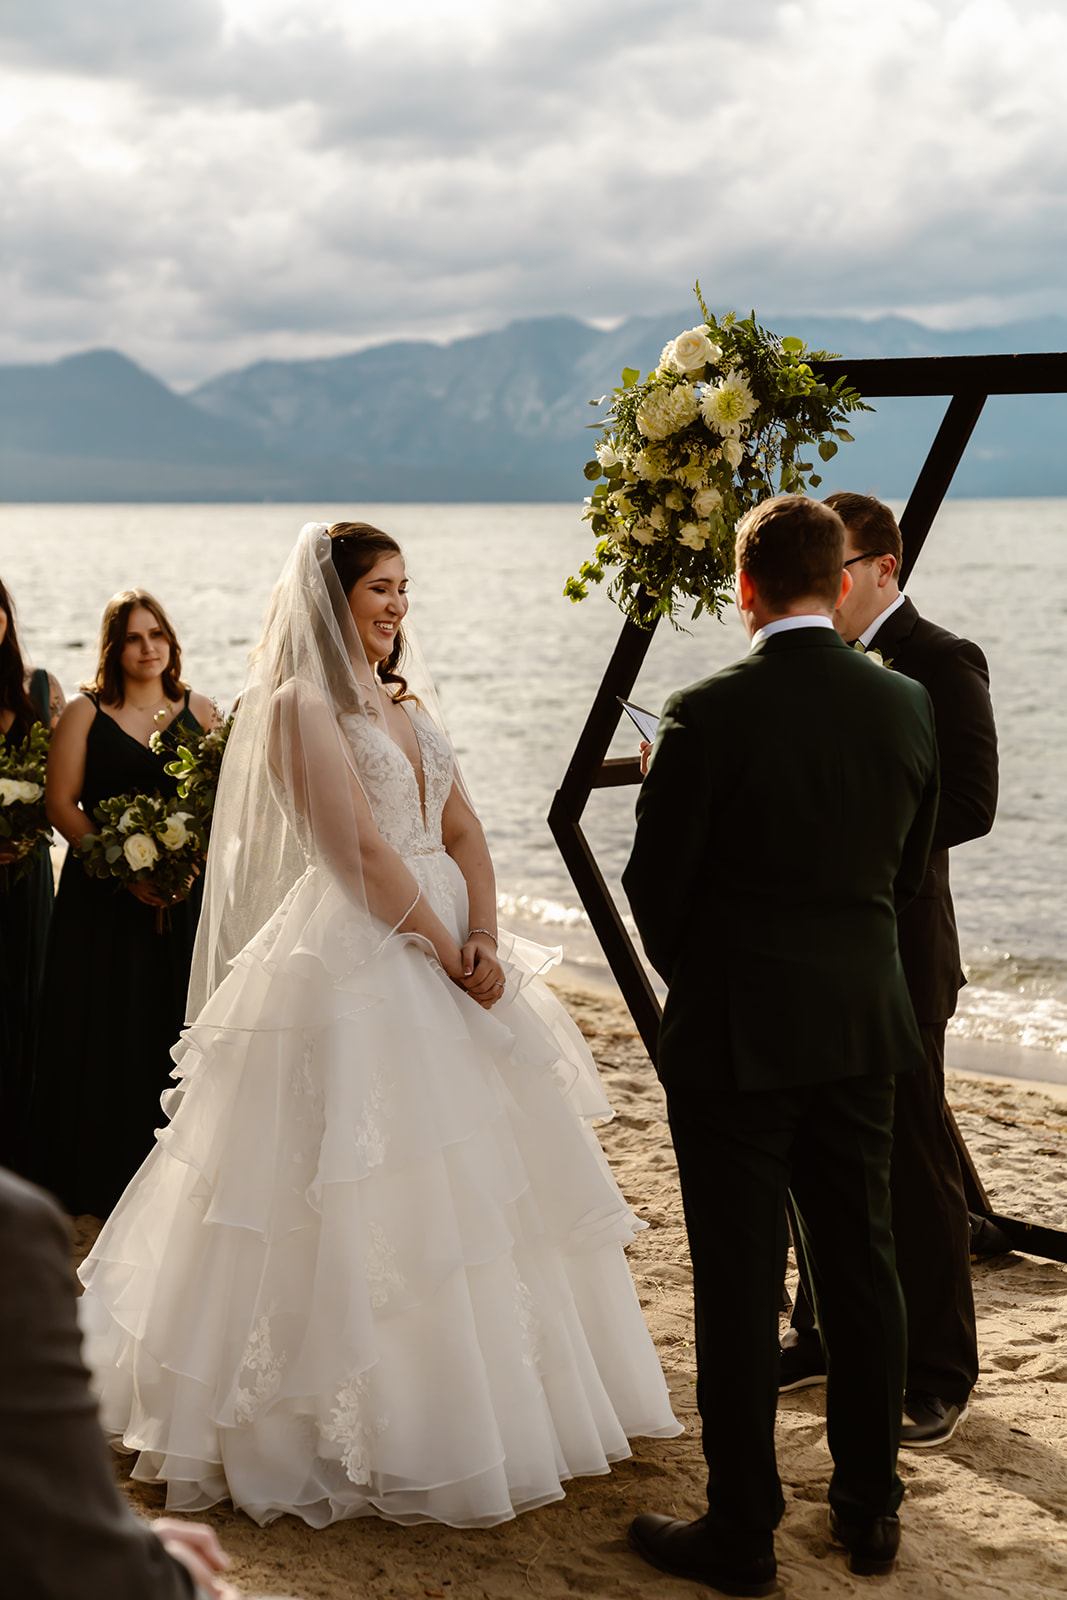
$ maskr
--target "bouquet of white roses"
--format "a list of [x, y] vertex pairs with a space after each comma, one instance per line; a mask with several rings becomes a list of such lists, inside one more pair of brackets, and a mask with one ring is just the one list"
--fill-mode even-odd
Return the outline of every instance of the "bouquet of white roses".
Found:
[[113, 880], [117, 887], [147, 881], [165, 899], [185, 897], [206, 856], [206, 833], [199, 819], [176, 798], [140, 795], [106, 798], [93, 811], [101, 831], [85, 835], [77, 846], [86, 872], [93, 877]]
[[45, 768], [50, 738], [49, 730], [37, 722], [21, 745], [12, 748], [0, 747], [0, 844], [6, 855], [14, 854], [14, 859], [0, 867], [0, 893], [5, 892], [32, 868], [35, 854], [41, 845], [50, 843], [52, 836], [45, 812]]
[[777, 493], [804, 493], [822, 482], [805, 455], [815, 446], [824, 462], [851, 436], [842, 425], [848, 412], [871, 409], [842, 378], [830, 387], [817, 380], [810, 363], [830, 358], [827, 352], [808, 352], [800, 338], [778, 338], [757, 325], [754, 314], [742, 322], [729, 313], [719, 323], [706, 309], [698, 283], [696, 291], [704, 322], [680, 334], [663, 349], [658, 366], [642, 383], [638, 370], [625, 368], [585, 477], [597, 483], [585, 514], [598, 538], [595, 554], [566, 585], [565, 592], [575, 602], [616, 568], [609, 591], [628, 617], [646, 628], [660, 615], [675, 619], [681, 596], [695, 600], [694, 619], [705, 609], [719, 613], [733, 585], [733, 531], [744, 512]]

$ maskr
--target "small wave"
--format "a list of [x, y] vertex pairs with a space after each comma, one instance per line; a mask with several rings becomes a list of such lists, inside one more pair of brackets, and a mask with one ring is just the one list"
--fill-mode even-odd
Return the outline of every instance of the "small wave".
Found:
[[1067, 1055], [1067, 1004], [1053, 998], [1029, 997], [1001, 989], [971, 983], [961, 991], [957, 1013], [948, 1026], [948, 1031], [958, 1037], [995, 1041]]
[[557, 901], [524, 894], [513, 894], [501, 891], [496, 898], [499, 914], [506, 919], [515, 918], [549, 927], [592, 931], [588, 916], [583, 909]]
[[1034, 1000], [1054, 1000], [1067, 1004], [1067, 961], [1055, 956], [1034, 956], [1005, 949], [986, 946], [966, 955], [964, 966], [969, 984]]

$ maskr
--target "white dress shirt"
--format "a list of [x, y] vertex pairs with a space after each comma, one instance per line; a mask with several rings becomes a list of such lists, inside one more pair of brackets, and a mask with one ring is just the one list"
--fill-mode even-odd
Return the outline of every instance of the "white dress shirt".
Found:
[[859, 637], [857, 642], [861, 643], [865, 649], [869, 647], [873, 639], [885, 621], [904, 604], [905, 597], [904, 593], [899, 593], [896, 599], [879, 614]]
[[781, 632], [804, 627], [824, 627], [833, 630], [833, 621], [823, 613], [792, 615], [773, 620], [756, 631], [751, 640], [750, 650], [763, 640]]

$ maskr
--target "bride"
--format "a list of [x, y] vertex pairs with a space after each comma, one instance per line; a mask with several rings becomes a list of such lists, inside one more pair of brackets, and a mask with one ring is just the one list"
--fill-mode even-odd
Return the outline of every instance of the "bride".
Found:
[[166, 1482], [169, 1509], [193, 1512], [227, 1497], [261, 1524], [290, 1511], [314, 1526], [357, 1515], [485, 1527], [561, 1497], [563, 1479], [602, 1472], [629, 1453], [627, 1436], [679, 1433], [621, 1248], [639, 1226], [614, 1183], [590, 1123], [611, 1114], [586, 1047], [560, 1005], [534, 975], [544, 952], [497, 934], [493, 866], [427, 684], [401, 676], [407, 580], [398, 545], [368, 524], [306, 525], [276, 588], [227, 748], [215, 814], [186, 1030], [174, 1053], [179, 1086], [164, 1097], [170, 1120], [83, 1264], [82, 1321], [105, 1428], [118, 1446], [137, 1453], [134, 1478]]

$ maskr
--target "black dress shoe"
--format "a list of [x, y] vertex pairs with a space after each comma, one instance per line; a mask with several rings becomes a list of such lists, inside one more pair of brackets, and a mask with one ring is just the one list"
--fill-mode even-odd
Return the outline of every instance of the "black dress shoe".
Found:
[[962, 1407], [947, 1403], [936, 1396], [907, 1389], [904, 1398], [904, 1413], [900, 1445], [912, 1448], [925, 1448], [940, 1445], [951, 1439], [958, 1425], [968, 1415], [968, 1407], [965, 1401]]
[[901, 1529], [899, 1518], [895, 1515], [880, 1516], [862, 1524], [854, 1524], [843, 1521], [832, 1507], [829, 1514], [831, 1538], [848, 1551], [848, 1568], [857, 1576], [873, 1576], [889, 1574], [893, 1569], [900, 1543]]
[[779, 1393], [783, 1394], [827, 1383], [826, 1362], [821, 1339], [817, 1332], [799, 1333], [791, 1328], [783, 1337], [780, 1350]]
[[1011, 1241], [1003, 1230], [988, 1216], [971, 1212], [969, 1216], [970, 1226], [970, 1254], [972, 1263], [1001, 1254], [1011, 1252], [1014, 1248]]
[[704, 1518], [689, 1522], [644, 1512], [634, 1520], [629, 1529], [630, 1544], [644, 1559], [662, 1571], [707, 1585], [727, 1595], [759, 1597], [771, 1595], [778, 1589], [774, 1552], [752, 1554], [724, 1547], [708, 1529]]

